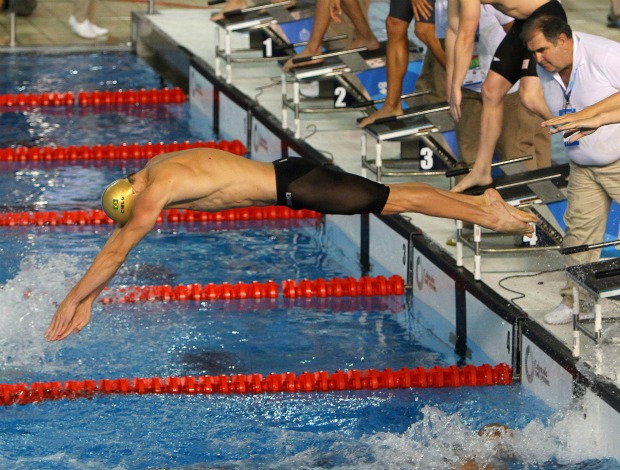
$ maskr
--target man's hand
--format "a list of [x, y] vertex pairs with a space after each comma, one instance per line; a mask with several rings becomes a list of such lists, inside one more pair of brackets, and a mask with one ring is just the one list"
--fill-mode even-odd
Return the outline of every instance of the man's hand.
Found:
[[456, 87], [453, 87], [450, 94], [449, 98], [450, 112], [451, 117], [453, 118], [455, 122], [459, 122], [461, 115], [461, 109], [460, 107], [462, 99], [462, 92], [460, 86]]
[[432, 13], [433, 8], [431, 4], [426, 0], [411, 0], [413, 10], [416, 21], [420, 21], [421, 18], [428, 20]]
[[57, 341], [65, 339], [72, 333], [77, 333], [87, 325], [91, 318], [91, 303], [86, 301], [80, 303], [76, 306], [65, 298], [58, 308], [45, 334], [48, 341]]
[[564, 132], [564, 138], [568, 138], [568, 142], [572, 143], [583, 137], [593, 133], [604, 124], [603, 120], [600, 115], [588, 116], [588, 114], [582, 111], [575, 113], [567, 114], [542, 122], [541, 127], [550, 127], [550, 134]]

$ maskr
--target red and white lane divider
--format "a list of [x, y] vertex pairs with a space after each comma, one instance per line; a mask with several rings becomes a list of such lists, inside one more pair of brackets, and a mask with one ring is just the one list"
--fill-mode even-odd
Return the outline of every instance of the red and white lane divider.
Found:
[[187, 100], [186, 94], [178, 87], [172, 88], [127, 90], [107, 90], [83, 91], [78, 93], [77, 98], [73, 92], [64, 92], [4, 94], [0, 95], [0, 106], [9, 107], [56, 107], [65, 106], [72, 107], [77, 104], [82, 107], [127, 104], [141, 105], [139, 104], [181, 103]]
[[[107, 288], [99, 301], [105, 304], [114, 302], [127, 303], [132, 303], [154, 301], [195, 301], [243, 299], [271, 299], [278, 298], [280, 294], [280, 289], [277, 283], [270, 281], [262, 283], [255, 281], [250, 283], [240, 282], [236, 284], [225, 283], [219, 284], [210, 283], [203, 285], [197, 283], [186, 285], [133, 286], [113, 289]], [[380, 275], [375, 277], [363, 276], [359, 280], [352, 277], [340, 278], [295, 281], [291, 280], [282, 281], [282, 295], [286, 298], [358, 297], [369, 296], [404, 296], [405, 286], [403, 278], [397, 275], [393, 275], [388, 278]], [[106, 296], [106, 291], [113, 294]]]
[[[172, 223], [199, 223], [273, 220], [322, 219], [322, 214], [308, 210], [294, 210], [284, 206], [273, 206], [253, 207], [232, 209], [216, 212], [208, 212], [174, 209], [162, 210], [157, 220], [158, 225], [165, 222]], [[0, 227], [10, 227], [36, 225], [41, 226], [48, 225], [52, 226], [61, 225], [111, 225], [116, 223], [107, 216], [103, 210], [90, 210], [19, 212], [10, 212], [0, 213]]]
[[418, 367], [413, 369], [403, 368], [397, 371], [388, 368], [381, 371], [375, 369], [343, 371], [339, 370], [331, 374], [325, 371], [307, 372], [297, 375], [292, 372], [268, 374], [265, 378], [261, 373], [211, 376], [198, 376], [106, 379], [58, 382], [44, 382], [5, 384], [0, 384], [0, 406], [36, 403], [50, 400], [88, 398], [98, 395], [115, 394], [185, 394], [189, 395], [202, 394], [223, 394], [228, 395], [239, 394], [315, 392], [327, 392], [349, 390], [363, 390], [425, 388], [507, 385], [512, 384], [512, 370], [508, 365], [500, 363], [494, 367], [484, 364], [480, 366], [468, 365], [461, 368], [454, 366], [444, 367], [436, 366], [429, 369]]
[[147, 143], [143, 144], [135, 143], [110, 144], [89, 146], [78, 146], [56, 147], [47, 146], [39, 147], [28, 147], [0, 148], [0, 161], [13, 162], [35, 162], [39, 161], [50, 162], [67, 162], [85, 160], [124, 160], [149, 159], [160, 154], [195, 148], [215, 148], [233, 153], [242, 156], [246, 154], [247, 150], [243, 143], [238, 140], [228, 141], [222, 140], [220, 141], [175, 142], [167, 143]]

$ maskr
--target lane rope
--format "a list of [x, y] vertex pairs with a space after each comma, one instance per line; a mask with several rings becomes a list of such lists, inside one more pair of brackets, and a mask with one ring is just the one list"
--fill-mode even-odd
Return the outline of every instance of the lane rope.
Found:
[[164, 143], [124, 143], [116, 145], [112, 144], [99, 144], [91, 146], [60, 146], [26, 147], [20, 146], [13, 148], [0, 148], [0, 161], [11, 162], [35, 162], [39, 161], [50, 162], [67, 162], [83, 160], [120, 160], [149, 159], [160, 154], [173, 152], [195, 148], [215, 148], [233, 153], [242, 156], [246, 154], [247, 150], [243, 143], [238, 140], [229, 141], [223, 140], [217, 141], [191, 141]]
[[[165, 222], [172, 224], [187, 223], [207, 223], [276, 220], [320, 219], [324, 216], [317, 212], [304, 209], [296, 210], [283, 206], [264, 206], [260, 207], [253, 206], [245, 208], [230, 209], [216, 212], [209, 212], [174, 209], [163, 210], [158, 217], [157, 224], [161, 224]], [[32, 226], [81, 225], [112, 225], [116, 223], [107, 216], [103, 210], [97, 209], [90, 210], [42, 211], [5, 212], [0, 214], [0, 227]]]
[[177, 87], [170, 88], [166, 87], [161, 89], [99, 90], [78, 92], [77, 99], [73, 92], [52, 92], [5, 94], [0, 94], [0, 106], [5, 107], [69, 107], [78, 106], [82, 107], [120, 105], [128, 104], [132, 105], [168, 103], [182, 103], [186, 101], [187, 97], [183, 90]]
[[317, 392], [328, 392], [348, 390], [364, 390], [426, 388], [507, 385], [512, 384], [512, 370], [508, 365], [501, 363], [493, 367], [487, 363], [479, 366], [469, 365], [460, 368], [455, 365], [447, 367], [434, 366], [429, 369], [418, 367], [413, 369], [403, 368], [397, 371], [387, 368], [382, 371], [376, 369], [337, 371], [331, 374], [325, 371], [305, 372], [298, 375], [292, 372], [272, 373], [264, 377], [260, 373], [210, 376], [197, 376], [105, 379], [61, 382], [44, 382], [0, 384], [0, 406], [21, 405], [53, 400], [87, 398], [100, 395], [117, 394], [125, 395], [138, 394], [171, 394], [175, 395], [214, 394], [232, 395], [239, 394]]
[[[250, 283], [240, 282], [233, 284], [225, 282], [220, 284], [210, 283], [203, 285], [197, 283], [172, 286], [168, 285], [132, 286], [116, 288], [107, 288], [102, 292], [111, 294], [102, 296], [99, 301], [105, 304], [116, 302], [121, 303], [129, 303], [163, 301], [204, 301], [242, 299], [274, 299], [280, 297], [280, 286], [272, 280], [265, 282], [254, 281]], [[359, 279], [353, 277], [309, 280], [305, 279], [300, 281], [290, 280], [282, 280], [281, 287], [282, 296], [289, 299], [300, 298], [390, 296], [403, 296], [405, 291], [405, 284], [403, 278], [398, 275], [393, 275], [388, 278], [380, 275], [374, 277], [364, 276]]]

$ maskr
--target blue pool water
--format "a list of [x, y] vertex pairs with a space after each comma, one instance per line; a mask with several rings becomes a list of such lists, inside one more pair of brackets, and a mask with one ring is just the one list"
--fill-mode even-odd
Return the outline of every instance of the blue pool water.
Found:
[[[620, 468], [616, 463], [601, 458], [600, 444], [592, 441], [581, 410], [554, 412], [519, 386], [502, 387], [219, 396], [100, 396], [89, 400], [61, 401], [0, 408], [0, 468], [37, 469], [98, 468], [455, 468], [474, 456], [480, 462], [492, 461], [499, 445], [476, 436], [476, 429], [489, 422], [503, 422], [517, 430], [507, 443], [515, 455], [503, 458], [508, 468]], [[82, 332], [60, 343], [47, 343], [42, 337], [56, 306], [87, 267], [112, 230], [108, 227], [0, 227], [0, 383], [182, 375], [295, 372], [324, 370], [448, 366], [458, 361], [451, 344], [440, 343], [433, 334], [441, 317], [418, 301], [413, 305], [403, 297], [288, 302], [281, 298], [271, 302], [184, 302], [95, 305], [92, 323]], [[111, 286], [275, 280], [361, 276], [359, 265], [334, 243], [334, 228], [313, 221], [230, 224], [162, 224], [134, 250]], [[95, 208], [102, 189], [109, 181], [143, 164], [135, 161], [101, 166], [86, 163], [9, 165], [1, 167], [0, 204], [7, 210]], [[179, 105], [161, 121], [156, 117], [129, 119], [120, 111], [98, 114], [99, 126], [82, 125], [80, 112], [69, 119], [60, 112], [39, 114], [33, 129], [21, 121], [13, 136], [28, 136], [32, 145], [39, 145], [41, 129], [54, 128], [45, 138], [59, 145], [102, 143], [103, 128], [110, 143], [119, 143], [115, 131], [133, 141], [184, 140], [192, 128], [186, 104]], [[149, 80], [157, 81], [134, 56], [117, 59]], [[28, 71], [30, 83], [67, 83], [53, 78], [36, 78], [37, 67]], [[2, 133], [0, 146], [23, 144], [23, 139]], [[73, 67], [97, 72], [81, 55]], [[109, 55], [87, 57], [104, 69]], [[121, 82], [119, 67], [102, 74]], [[87, 73], [88, 86], [107, 84]], [[31, 86], [4, 80], [3, 87]], [[168, 132], [172, 127], [189, 131], [178, 136]], [[474, 355], [473, 364], [488, 362], [488, 358]], [[68, 123], [79, 127], [79, 134], [66, 129]]]

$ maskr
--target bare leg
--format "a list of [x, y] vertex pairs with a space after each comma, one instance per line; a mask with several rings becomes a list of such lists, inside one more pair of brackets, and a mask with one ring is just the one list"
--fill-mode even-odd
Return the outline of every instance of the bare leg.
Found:
[[382, 107], [376, 112], [362, 120], [358, 126], [364, 127], [372, 123], [377, 119], [392, 116], [403, 115], [401, 100], [403, 79], [407, 69], [408, 57], [408, 41], [407, 30], [410, 23], [388, 16], [386, 20], [386, 26], [388, 38], [386, 62], [387, 64], [387, 95]]
[[439, 40], [436, 35], [436, 28], [434, 23], [419, 23], [421, 22], [415, 24], [415, 34], [425, 45], [429, 49], [436, 60], [445, 70], [446, 67], [446, 54]]
[[371, 29], [366, 16], [363, 11], [358, 0], [342, 0], [342, 8], [351, 21], [355, 29], [353, 39], [346, 49], [353, 49], [363, 47], [365, 47], [369, 50], [376, 50], [381, 46]]
[[[355, 29], [355, 36], [346, 49], [351, 49], [361, 47], [365, 47], [369, 50], [374, 50], [378, 49], [380, 45], [369, 25], [366, 17], [361, 8], [358, 0], [342, 0], [342, 7], [345, 13], [351, 20]], [[317, 0], [315, 8], [315, 20], [310, 38], [308, 43], [302, 51], [292, 58], [315, 56], [322, 54], [322, 48], [323, 40], [331, 20], [329, 12], [329, 0]], [[322, 62], [322, 59], [305, 62], [298, 64], [294, 64], [291, 57], [283, 67], [284, 72], [296, 67], [314, 65]]]
[[483, 102], [481, 117], [481, 131], [477, 155], [473, 168], [451, 191], [460, 192], [472, 187], [492, 184], [491, 167], [493, 155], [501, 132], [503, 120], [503, 100], [511, 86], [510, 82], [494, 71], [490, 71], [483, 84], [482, 92]]
[[390, 185], [390, 194], [382, 214], [394, 214], [406, 212], [415, 212], [438, 217], [456, 219], [477, 224], [495, 231], [518, 234], [530, 234], [534, 231], [531, 222], [537, 222], [537, 218], [532, 214], [515, 208], [505, 202], [496, 190], [490, 189], [480, 196], [473, 196], [441, 190], [424, 183], [400, 183]]
[[[294, 56], [294, 58], [303, 57], [308, 57], [318, 55], [322, 53], [322, 47], [323, 39], [331, 20], [329, 12], [329, 0], [317, 0], [315, 7], [315, 18], [311, 35], [305, 48], [298, 54]], [[322, 59], [305, 62], [298, 64], [293, 64], [292, 58], [287, 61], [283, 67], [283, 71], [288, 71], [298, 66], [305, 66], [314, 65], [322, 62]]]

